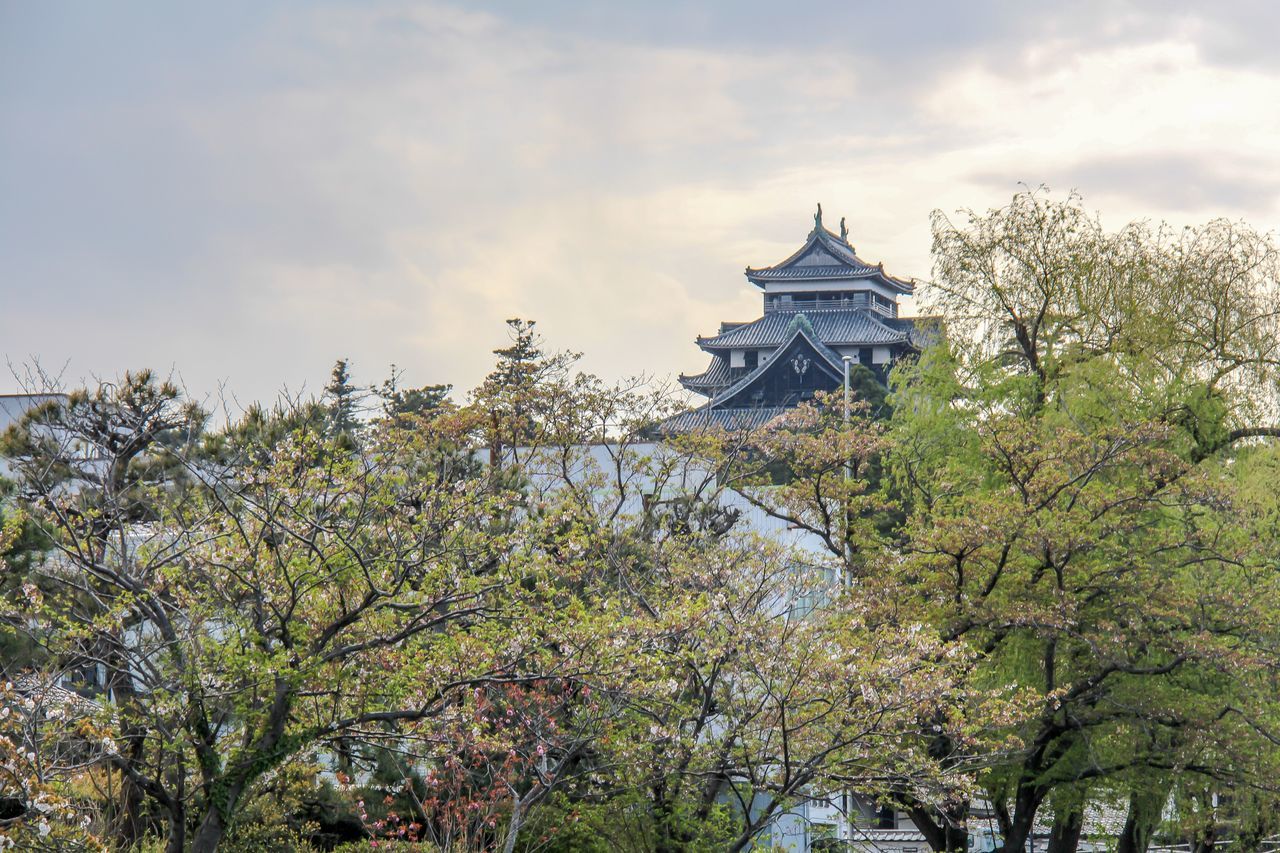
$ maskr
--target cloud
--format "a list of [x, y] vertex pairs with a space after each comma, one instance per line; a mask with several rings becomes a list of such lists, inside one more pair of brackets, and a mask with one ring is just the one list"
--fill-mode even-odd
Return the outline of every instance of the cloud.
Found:
[[0, 352], [15, 359], [34, 353], [83, 373], [175, 364], [194, 389], [208, 391], [224, 379], [244, 398], [268, 396], [281, 385], [322, 384], [334, 357], [350, 356], [360, 376], [374, 381], [395, 361], [413, 382], [477, 383], [504, 337], [504, 318], [537, 318], [552, 347], [584, 351], [588, 367], [613, 378], [646, 370], [666, 375], [703, 367], [692, 337], [760, 311], [741, 269], [781, 260], [804, 238], [817, 200], [835, 220], [846, 214], [859, 252], [904, 277], [928, 275], [928, 211], [999, 204], [1023, 182], [1079, 189], [1110, 217], [1248, 215], [1264, 226], [1275, 220], [1280, 118], [1257, 106], [1277, 102], [1280, 77], [1259, 64], [1218, 62], [1199, 11], [1137, 4], [1036, 8], [1031, 4], [939, 4], [928, 16], [878, 3], [783, 11], [776, 3], [585, 4], [553, 1], [538, 4], [294, 3], [168, 7], [150, 14], [6, 6], [0, 45], [0, 106], [7, 118], [0, 135]]
[[1152, 152], [1087, 159], [1066, 168], [1073, 187], [1105, 187], [1109, 194], [1127, 196], [1132, 204], [1152, 206], [1172, 211], [1233, 210], [1272, 211], [1280, 197], [1280, 177], [1264, 163], [1223, 152], [1216, 156]]

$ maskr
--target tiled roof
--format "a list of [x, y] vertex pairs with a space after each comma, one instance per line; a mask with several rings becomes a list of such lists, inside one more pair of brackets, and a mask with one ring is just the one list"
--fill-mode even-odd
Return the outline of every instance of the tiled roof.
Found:
[[784, 341], [772, 358], [758, 365], [755, 369], [743, 376], [728, 388], [721, 391], [713, 398], [709, 405], [714, 406], [723, 406], [763, 375], [777, 369], [784, 352], [796, 341], [807, 342], [818, 356], [828, 362], [828, 367], [838, 374], [843, 372], [842, 357], [836, 352], [811, 336], [799, 322], [796, 315], [792, 315]]
[[698, 392], [711, 392], [727, 386], [732, 383], [731, 372], [726, 358], [718, 357], [713, 357], [710, 365], [705, 371], [699, 374], [690, 376], [680, 375], [679, 380], [684, 387]]
[[55, 679], [42, 677], [34, 673], [23, 673], [12, 680], [15, 691], [47, 709], [56, 708], [86, 714], [93, 714], [102, 709], [99, 704], [57, 684]]
[[[839, 345], [890, 344], [909, 341], [908, 330], [888, 326], [889, 318], [881, 319], [874, 317], [865, 309], [848, 309], [820, 310], [804, 312], [820, 341], [828, 346]], [[792, 320], [797, 314], [775, 312], [766, 314], [761, 318], [720, 335], [698, 339], [698, 344], [705, 349], [724, 348], [748, 348], [777, 346], [783, 343]], [[904, 323], [903, 318], [897, 318], [893, 324], [899, 326]]]
[[845, 367], [838, 352], [811, 337], [792, 316], [791, 323], [787, 328], [787, 337], [772, 358], [757, 367], [729, 387], [718, 393], [707, 405], [714, 406], [722, 406], [760, 377], [769, 371], [778, 369], [783, 352], [796, 341], [807, 341], [832, 370], [844, 371]]
[[870, 266], [853, 267], [841, 265], [814, 265], [810, 266], [795, 266], [787, 268], [768, 268], [757, 270], [752, 269], [748, 271], [749, 277], [767, 279], [852, 278], [869, 277], [881, 272], [879, 268]]
[[712, 408], [709, 403], [701, 407], [678, 414], [661, 422], [656, 428], [657, 433], [670, 435], [718, 429], [731, 430], [756, 429], [791, 410], [784, 407], [736, 408]]
[[1119, 838], [1128, 815], [1127, 804], [1123, 805], [1112, 803], [1091, 802], [1086, 806], [1082, 833], [1085, 837], [1102, 838]]
[[924, 834], [914, 829], [871, 829], [854, 827], [852, 841], [908, 842], [925, 842]]
[[941, 335], [941, 318], [936, 316], [919, 316], [907, 318], [885, 318], [884, 323], [889, 326], [906, 332], [908, 336], [908, 341], [914, 348], [923, 350], [927, 346], [937, 342]]
[[748, 270], [746, 274], [749, 280], [758, 284], [762, 282], [782, 280], [787, 281], [818, 281], [868, 279], [873, 279], [888, 288], [906, 294], [914, 293], [915, 282], [899, 279], [886, 273], [879, 267], [860, 268], [826, 265], [820, 266], [799, 266], [783, 269]]
[[875, 267], [861, 260], [848, 242], [822, 226], [820, 219], [815, 219], [815, 227], [811, 230], [802, 247], [780, 263], [761, 268], [748, 268], [749, 273], [766, 272], [786, 268], [796, 264], [815, 250], [825, 253], [848, 268], [861, 268], [874, 271]]
[[753, 282], [776, 280], [819, 280], [865, 278], [875, 277], [886, 286], [904, 293], [913, 293], [914, 283], [885, 274], [882, 264], [872, 265], [860, 259], [846, 239], [827, 230], [818, 217], [812, 230], [802, 247], [785, 260], [772, 266], [746, 269], [746, 277]]
[[[669, 418], [656, 427], [657, 432], [666, 434], [685, 433], [701, 429], [720, 428], [734, 430], [752, 429], [760, 426], [789, 410], [785, 407], [738, 407], [726, 405], [761, 376], [779, 367], [778, 357], [762, 363], [728, 387], [718, 391], [713, 399], [702, 407]], [[779, 353], [789, 348], [796, 342], [806, 342], [817, 356], [827, 362], [830, 369], [839, 372], [844, 368], [842, 356], [809, 334], [802, 322], [798, 321], [798, 315], [789, 315], [785, 339], [779, 349]]]

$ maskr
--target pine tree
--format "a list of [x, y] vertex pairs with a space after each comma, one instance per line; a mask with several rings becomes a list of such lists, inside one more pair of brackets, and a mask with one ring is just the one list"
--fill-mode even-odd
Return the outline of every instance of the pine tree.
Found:
[[401, 371], [392, 363], [390, 377], [372, 392], [381, 400], [383, 416], [387, 418], [416, 417], [429, 416], [449, 409], [454, 406], [448, 398], [454, 387], [450, 384], [440, 384], [423, 386], [419, 388], [400, 388], [399, 381]]
[[366, 390], [352, 384], [349, 371], [349, 359], [342, 358], [336, 361], [331, 374], [330, 383], [326, 386], [324, 396], [329, 414], [330, 435], [351, 435], [357, 432], [360, 426], [358, 417]]

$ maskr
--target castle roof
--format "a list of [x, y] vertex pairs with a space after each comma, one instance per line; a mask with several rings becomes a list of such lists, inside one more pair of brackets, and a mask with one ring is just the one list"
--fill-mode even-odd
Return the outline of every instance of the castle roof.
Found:
[[680, 375], [679, 380], [682, 385], [689, 389], [709, 396], [717, 390], [728, 386], [732, 381], [732, 374], [728, 364], [728, 360], [722, 357], [713, 357], [708, 368], [700, 374], [692, 375]]
[[[818, 339], [827, 346], [844, 345], [874, 345], [908, 342], [911, 327], [901, 320], [873, 315], [869, 310], [855, 308], [838, 309], [813, 309], [804, 311]], [[697, 344], [705, 350], [771, 347], [782, 345], [792, 319], [799, 315], [789, 312], [771, 312], [754, 321], [737, 326], [722, 334], [697, 339]]]
[[816, 335], [804, 315], [792, 315], [786, 334], [774, 357], [759, 365], [730, 386], [717, 394], [707, 405], [712, 407], [735, 408], [747, 403], [747, 392], [769, 373], [786, 370], [787, 358], [799, 356], [805, 359], [806, 367], [811, 364], [818, 369], [824, 369], [832, 379], [838, 381], [842, 378], [844, 367], [841, 355], [823, 343]]
[[915, 283], [888, 275], [884, 272], [882, 264], [872, 265], [859, 258], [847, 238], [847, 231], [842, 218], [840, 235], [827, 230], [822, 223], [821, 204], [814, 218], [814, 226], [802, 247], [785, 260], [772, 266], [746, 269], [746, 277], [754, 284], [762, 288], [769, 282], [782, 281], [792, 283], [811, 281], [874, 281], [896, 293], [912, 294]]
[[789, 407], [713, 408], [708, 404], [675, 415], [661, 422], [654, 430], [661, 434], [678, 434], [718, 429], [731, 431], [742, 430], [754, 430], [792, 410]]
[[658, 432], [676, 433], [705, 428], [746, 429], [758, 427], [817, 394], [839, 389], [847, 363], [862, 364], [882, 382], [892, 364], [903, 356], [923, 348], [936, 333], [935, 323], [897, 316], [899, 297], [914, 292], [914, 283], [886, 275], [881, 264], [871, 265], [857, 257], [842, 219], [838, 235], [824, 228], [820, 204], [804, 246], [776, 266], [747, 269], [747, 278], [764, 292], [764, 316], [747, 323], [722, 323], [718, 335], [697, 338], [698, 345], [712, 357], [702, 373], [678, 377], [684, 388], [708, 398], [706, 404], [668, 419], [657, 427]]

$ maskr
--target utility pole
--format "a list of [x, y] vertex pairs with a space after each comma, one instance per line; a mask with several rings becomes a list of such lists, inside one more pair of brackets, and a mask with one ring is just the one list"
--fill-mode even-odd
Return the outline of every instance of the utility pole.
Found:
[[[842, 357], [843, 367], [843, 427], [847, 432], [851, 421], [851, 374], [852, 356], [846, 355]], [[852, 585], [852, 558], [850, 538], [850, 523], [848, 499], [846, 494], [843, 509], [844, 526], [843, 537], [844, 541], [845, 575], [844, 581], [846, 585]], [[844, 480], [847, 491], [849, 482], [852, 478], [852, 461], [846, 457], [844, 468]]]
[[[850, 425], [851, 413], [851, 356], [846, 355], [842, 357], [843, 367], [843, 427], [847, 431]], [[849, 512], [847, 496], [843, 502], [844, 534], [844, 554], [845, 562], [843, 583], [847, 586], [852, 585], [851, 558], [849, 536]], [[854, 819], [852, 811], [855, 801], [851, 791], [845, 789], [841, 794], [845, 840], [852, 840]], [[852, 475], [851, 466], [847, 457], [844, 468], [844, 476], [846, 491]]]
[[849, 425], [851, 413], [851, 371], [852, 357], [848, 355], [842, 356], [843, 368], [843, 421], [845, 428]]

